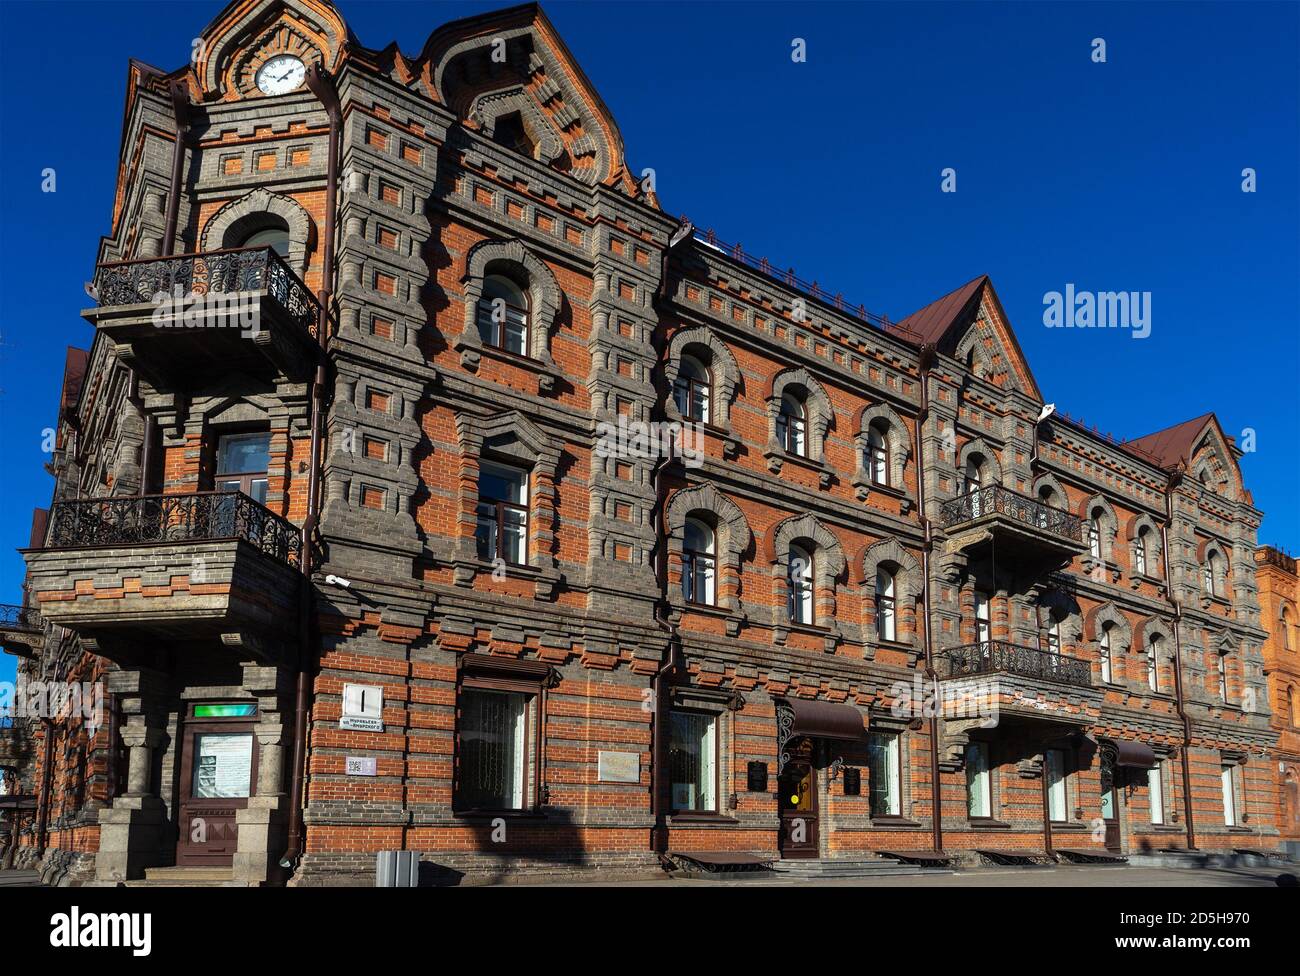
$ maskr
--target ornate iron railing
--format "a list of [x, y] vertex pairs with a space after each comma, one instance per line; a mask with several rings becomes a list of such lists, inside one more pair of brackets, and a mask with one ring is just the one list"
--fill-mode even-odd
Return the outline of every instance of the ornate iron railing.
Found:
[[20, 605], [0, 604], [0, 627], [5, 627], [17, 630], [25, 630], [38, 631], [42, 629], [43, 623], [42, 617], [37, 609]]
[[991, 485], [953, 498], [940, 507], [939, 518], [941, 524], [946, 528], [993, 514], [1001, 515], [1027, 526], [1080, 543], [1084, 540], [1084, 522], [1080, 517], [999, 485]]
[[948, 677], [959, 677], [993, 673], [1006, 673], [1082, 687], [1091, 686], [1091, 665], [1087, 660], [1071, 657], [1059, 653], [1002, 641], [985, 641], [952, 648], [944, 654], [948, 662]]
[[138, 304], [199, 295], [262, 292], [274, 300], [294, 323], [315, 336], [318, 329], [319, 306], [311, 292], [271, 247], [254, 247], [175, 256], [147, 258], [99, 265], [94, 283], [96, 300], [101, 307]]
[[56, 502], [50, 511], [46, 548], [105, 547], [139, 544], [241, 539], [282, 562], [298, 566], [302, 552], [302, 534], [296, 526], [239, 491], [224, 491], [169, 495], [126, 496]]

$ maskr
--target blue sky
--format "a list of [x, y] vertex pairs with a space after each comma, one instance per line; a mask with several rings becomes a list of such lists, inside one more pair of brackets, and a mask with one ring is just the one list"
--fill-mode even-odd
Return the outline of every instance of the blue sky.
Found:
[[[1257, 450], [1242, 459], [1246, 482], [1265, 515], [1260, 540], [1300, 551], [1300, 189], [1300, 7], [1290, 3], [1129, 4], [647, 3], [547, 3], [545, 9], [620, 123], [631, 168], [654, 168], [663, 206], [870, 309], [898, 318], [983, 272], [991, 276], [1046, 399], [1119, 438], [1138, 436], [1214, 409], [1231, 435], [1254, 429]], [[128, 57], [173, 70], [222, 3], [28, 3], [0, 0], [0, 446], [8, 463], [0, 493], [0, 603], [18, 600], [31, 508], [50, 502], [40, 432], [54, 421], [65, 346], [89, 346], [91, 329], [79, 318], [99, 239], [109, 228]], [[1071, 283], [1081, 290], [1151, 292], [1153, 330], [1143, 341], [1119, 330], [1054, 330], [1042, 326], [1044, 295]], [[378, 49], [392, 40], [413, 56], [438, 24], [503, 4], [340, 1], [339, 8], [361, 42]], [[957, 172], [957, 193], [939, 192], [945, 167]], [[1257, 193], [1240, 191], [1245, 167], [1257, 171]], [[1092, 62], [1092, 39], [1106, 40], [1106, 64]], [[40, 192], [45, 168], [57, 172], [57, 192]], [[795, 37], [806, 40], [806, 63], [790, 59]], [[12, 659], [0, 654], [0, 681], [12, 675]]]

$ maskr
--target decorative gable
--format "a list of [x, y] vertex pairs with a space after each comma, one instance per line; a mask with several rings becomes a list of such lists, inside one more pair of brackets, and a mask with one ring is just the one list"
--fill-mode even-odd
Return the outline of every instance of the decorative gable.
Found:
[[323, 0], [246, 0], [231, 5], [202, 33], [196, 54], [195, 75], [200, 97], [206, 101], [230, 101], [262, 95], [256, 84], [256, 72], [267, 60], [282, 54], [292, 54], [309, 66], [319, 62], [332, 72], [340, 61], [348, 30], [333, 5]]

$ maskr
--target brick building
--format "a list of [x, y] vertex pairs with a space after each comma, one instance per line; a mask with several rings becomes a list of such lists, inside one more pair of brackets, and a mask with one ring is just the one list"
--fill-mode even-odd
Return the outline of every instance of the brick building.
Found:
[[61, 880], [118, 883], [171, 867], [252, 884], [367, 882], [378, 850], [418, 849], [437, 877], [580, 871], [644, 872], [676, 854], [830, 859], [918, 853], [1109, 851], [1277, 846], [1255, 557], [1259, 514], [1241, 480], [1238, 451], [1212, 415], [1122, 443], [1048, 410], [989, 278], [979, 277], [898, 322], [871, 313], [669, 216], [626, 162], [617, 124], [542, 11], [530, 4], [441, 26], [417, 55], [363, 47], [326, 0], [235, 0], [205, 30], [192, 65], [170, 72], [130, 63], [113, 223], [99, 250], [89, 352], [70, 351], [59, 418], [54, 501], [32, 534], [25, 601], [41, 623], [5, 637], [28, 680], [103, 683], [103, 720], [27, 718], [20, 859]]
[[1263, 649], [1272, 726], [1279, 735], [1276, 749], [1272, 756], [1278, 787], [1278, 808], [1276, 819], [1283, 840], [1300, 843], [1300, 615], [1300, 583], [1296, 559], [1270, 546], [1261, 546], [1255, 553], [1257, 583], [1262, 619], [1269, 635]]

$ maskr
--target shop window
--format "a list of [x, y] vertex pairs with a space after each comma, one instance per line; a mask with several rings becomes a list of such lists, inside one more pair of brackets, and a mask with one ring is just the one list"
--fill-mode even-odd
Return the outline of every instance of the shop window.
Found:
[[674, 813], [718, 813], [718, 776], [719, 762], [718, 721], [715, 715], [696, 712], [673, 710], [670, 714], [669, 766], [671, 790], [671, 807]]
[[872, 817], [895, 817], [901, 815], [900, 740], [898, 734], [872, 733], [868, 735], [868, 764], [870, 783], [870, 811]]
[[988, 744], [980, 742], [971, 742], [965, 748], [965, 765], [968, 807], [968, 816], [973, 819], [992, 818], [991, 776]]

